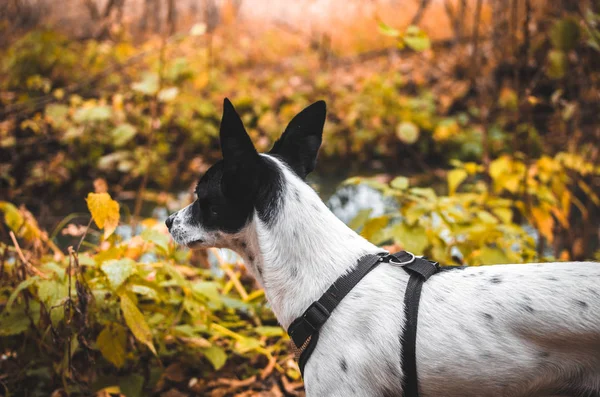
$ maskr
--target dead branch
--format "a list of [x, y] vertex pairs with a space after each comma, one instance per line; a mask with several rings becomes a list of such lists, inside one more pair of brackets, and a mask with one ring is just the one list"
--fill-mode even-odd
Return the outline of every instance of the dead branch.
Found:
[[36, 275], [44, 279], [48, 279], [48, 276], [44, 273], [31, 264], [25, 257], [19, 245], [15, 235], [13, 231], [10, 231], [9, 234], [14, 245], [18, 255], [20, 259], [30, 274]]

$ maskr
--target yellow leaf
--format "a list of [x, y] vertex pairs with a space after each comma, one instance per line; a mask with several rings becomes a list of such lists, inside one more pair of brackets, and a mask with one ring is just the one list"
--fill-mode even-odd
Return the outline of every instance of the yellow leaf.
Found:
[[507, 208], [495, 208], [491, 211], [503, 222], [501, 223], [509, 224], [512, 222], [512, 218], [513, 214], [511, 209]]
[[143, 315], [129, 296], [125, 294], [120, 294], [121, 304], [121, 308], [126, 322], [128, 326], [137, 340], [147, 345], [154, 354], [157, 355], [152, 339], [152, 333]]
[[96, 224], [100, 229], [104, 229], [104, 238], [108, 238], [113, 233], [117, 226], [119, 221], [119, 203], [112, 199], [108, 193], [89, 193], [87, 199], [86, 199], [89, 210]]
[[401, 245], [404, 249], [420, 256], [430, 244], [428, 237], [424, 228], [420, 226], [408, 227], [404, 223], [399, 223], [393, 227], [392, 232], [396, 242]]
[[511, 168], [511, 161], [510, 157], [506, 156], [501, 156], [490, 163], [489, 170], [490, 175], [494, 180], [498, 178], [503, 174], [507, 172], [510, 172]]
[[31, 241], [42, 237], [42, 232], [32, 214], [23, 207], [19, 208], [8, 202], [0, 201], [0, 211], [4, 213], [4, 221], [6, 224], [17, 236], [22, 237], [29, 241]]
[[118, 368], [120, 368], [124, 366], [126, 355], [126, 350], [127, 332], [124, 327], [117, 323], [109, 323], [100, 333], [97, 338], [96, 343], [100, 351], [104, 357]]
[[409, 121], [405, 121], [398, 124], [396, 128], [396, 136], [403, 142], [407, 144], [413, 144], [418, 140], [419, 136], [419, 129], [417, 125]]
[[372, 241], [375, 236], [384, 228], [386, 227], [389, 222], [389, 216], [382, 216], [380, 217], [372, 218], [366, 222], [361, 232], [361, 236], [368, 240]]
[[477, 217], [483, 222], [487, 224], [497, 224], [498, 220], [492, 215], [488, 212], [483, 210], [477, 212]]
[[402, 190], [406, 190], [409, 186], [409, 182], [408, 178], [402, 176], [398, 176], [391, 181], [390, 186], [395, 189]]
[[534, 207], [536, 208], [532, 208], [531, 213], [535, 221], [535, 224], [541, 235], [546, 238], [549, 243], [553, 243], [553, 237], [554, 219], [551, 214], [538, 207]]
[[496, 264], [504, 264], [512, 262], [501, 249], [484, 246], [477, 252], [478, 254], [477, 256], [481, 264], [491, 265]]
[[456, 192], [457, 187], [467, 178], [467, 171], [463, 169], [455, 169], [448, 172], [447, 178], [448, 182], [449, 194], [452, 195]]

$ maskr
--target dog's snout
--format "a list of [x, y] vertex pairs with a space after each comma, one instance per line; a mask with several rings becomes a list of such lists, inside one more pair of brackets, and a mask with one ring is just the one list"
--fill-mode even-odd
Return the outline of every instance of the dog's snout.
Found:
[[168, 229], [170, 230], [173, 224], [174, 218], [174, 214], [172, 214], [166, 219], [165, 223]]

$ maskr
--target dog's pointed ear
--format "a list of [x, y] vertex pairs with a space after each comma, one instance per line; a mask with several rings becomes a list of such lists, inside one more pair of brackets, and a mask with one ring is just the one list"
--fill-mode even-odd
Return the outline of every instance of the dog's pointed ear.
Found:
[[223, 113], [220, 129], [220, 140], [223, 157], [226, 167], [235, 167], [250, 159], [255, 159], [258, 155], [250, 138], [246, 131], [242, 121], [229, 99], [224, 98]]
[[270, 153], [281, 156], [295, 172], [299, 176], [303, 179], [315, 168], [317, 156], [322, 140], [323, 129], [326, 117], [326, 103], [322, 100], [314, 103], [303, 110], [294, 117], [288, 125], [281, 137], [274, 145]]
[[227, 197], [239, 199], [244, 199], [255, 193], [257, 186], [257, 167], [259, 163], [259, 156], [250, 138], [245, 129], [242, 121], [229, 99], [225, 98], [222, 119], [220, 129], [220, 140], [223, 157], [224, 171], [221, 183], [222, 192]]

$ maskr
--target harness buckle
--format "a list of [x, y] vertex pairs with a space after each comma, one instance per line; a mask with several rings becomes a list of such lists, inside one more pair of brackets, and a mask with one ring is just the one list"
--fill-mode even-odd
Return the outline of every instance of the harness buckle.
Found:
[[308, 308], [303, 315], [306, 324], [311, 328], [313, 332], [319, 330], [320, 328], [329, 317], [331, 313], [330, 314], [329, 310], [318, 301], [314, 301]]
[[406, 261], [399, 261], [394, 255], [390, 254], [388, 262], [391, 264], [399, 266], [404, 266], [412, 263], [416, 260], [416, 256], [412, 253], [407, 251], [403, 251], [406, 252], [409, 256], [410, 254], [410, 258]]

